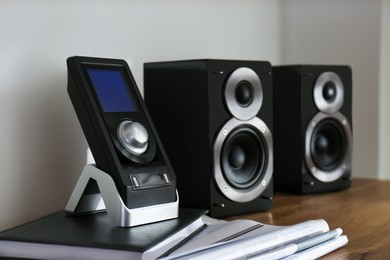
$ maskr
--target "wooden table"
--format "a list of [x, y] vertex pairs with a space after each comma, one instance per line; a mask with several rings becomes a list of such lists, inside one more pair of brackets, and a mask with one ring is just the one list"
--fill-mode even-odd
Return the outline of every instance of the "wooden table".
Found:
[[311, 195], [296, 195], [280, 193], [275, 193], [273, 207], [270, 211], [232, 217], [228, 220], [248, 218], [262, 223], [276, 225], [289, 225], [311, 219], [323, 219], [327, 221], [331, 229], [339, 227], [343, 229], [349, 240], [347, 245], [323, 257], [323, 259], [390, 259], [390, 181], [369, 180], [361, 179], [353, 179], [351, 188], [343, 191]]

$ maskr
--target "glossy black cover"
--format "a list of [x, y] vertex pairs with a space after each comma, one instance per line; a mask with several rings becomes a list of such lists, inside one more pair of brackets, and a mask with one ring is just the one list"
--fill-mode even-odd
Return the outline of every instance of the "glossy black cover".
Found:
[[[191, 209], [180, 209], [178, 218], [130, 228], [117, 227], [113, 227], [106, 213], [91, 214], [78, 216], [65, 215], [63, 211], [52, 214], [26, 224], [1, 232], [0, 233], [0, 245], [2, 241], [25, 242], [30, 243], [62, 245], [70, 246], [69, 250], [78, 250], [77, 247], [91, 248], [91, 252], [95, 249], [104, 249], [121, 250], [142, 253], [155, 246], [187, 227], [203, 216], [206, 211]], [[39, 255], [39, 252], [32, 251], [30, 255]], [[15, 256], [18, 256], [18, 252], [15, 252]], [[32, 245], [31, 250], [35, 249]], [[59, 255], [58, 257], [65, 257]]]

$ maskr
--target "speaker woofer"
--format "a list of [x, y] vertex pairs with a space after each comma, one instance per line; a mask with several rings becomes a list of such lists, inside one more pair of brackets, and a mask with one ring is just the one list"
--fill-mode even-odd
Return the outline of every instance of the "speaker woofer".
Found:
[[233, 187], [239, 189], [247, 189], [254, 185], [259, 179], [261, 177], [262, 169], [266, 163], [264, 145], [259, 135], [252, 129], [249, 127], [245, 126], [243, 127], [238, 127], [235, 129], [228, 135], [222, 148], [221, 157], [221, 163], [222, 171], [228, 183]]
[[349, 170], [351, 166], [352, 136], [351, 128], [346, 118], [340, 113], [335, 113], [330, 116], [320, 112], [316, 114], [309, 124], [306, 132], [305, 149], [305, 160], [309, 170], [316, 179], [325, 182], [329, 182], [337, 180], [343, 175], [345, 171]]
[[315, 164], [317, 165], [319, 169], [326, 171], [330, 171], [335, 169], [339, 165], [342, 160], [346, 149], [345, 138], [346, 140], [345, 133], [338, 123], [332, 119], [324, 119], [314, 128], [311, 140], [311, 155]]
[[245, 202], [250, 201], [259, 196], [265, 189], [268, 185], [272, 177], [273, 169], [273, 151], [272, 136], [270, 131], [263, 121], [256, 117], [244, 122], [232, 117], [221, 129], [216, 138], [214, 146], [214, 175], [215, 181], [221, 192], [227, 197], [233, 201], [240, 202]]

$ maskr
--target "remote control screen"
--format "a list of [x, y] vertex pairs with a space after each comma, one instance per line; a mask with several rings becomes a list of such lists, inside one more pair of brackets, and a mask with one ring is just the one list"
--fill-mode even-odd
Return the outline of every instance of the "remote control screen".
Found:
[[87, 68], [87, 72], [97, 96], [102, 107], [104, 112], [136, 112], [137, 110], [136, 106], [130, 92], [129, 86], [124, 74], [121, 69], [111, 69], [91, 68]]

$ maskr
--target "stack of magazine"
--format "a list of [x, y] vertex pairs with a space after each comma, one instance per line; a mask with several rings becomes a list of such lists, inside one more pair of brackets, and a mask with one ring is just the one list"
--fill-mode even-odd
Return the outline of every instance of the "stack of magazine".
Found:
[[289, 259], [314, 259], [324, 255], [346, 244], [348, 240], [339, 228], [330, 231], [327, 223], [323, 220], [312, 220], [289, 226], [272, 226], [249, 220], [237, 220], [229, 222], [213, 219], [206, 216], [204, 210], [180, 209], [179, 218], [130, 228], [112, 227], [106, 213], [78, 216], [67, 216], [62, 212], [58, 212], [26, 224], [4, 231], [0, 233], [0, 257], [7, 257], [37, 259], [141, 259], [145, 260], [154, 259]]
[[208, 224], [207, 228], [194, 237], [189, 241], [171, 254], [163, 259], [268, 259], [316, 259], [347, 244], [348, 240], [346, 236], [342, 234], [342, 229], [338, 228], [330, 231], [329, 227], [325, 220], [311, 220], [289, 226], [274, 226], [262, 224], [258, 222], [250, 220], [237, 220], [229, 222], [209, 218], [203, 216], [204, 223]]

